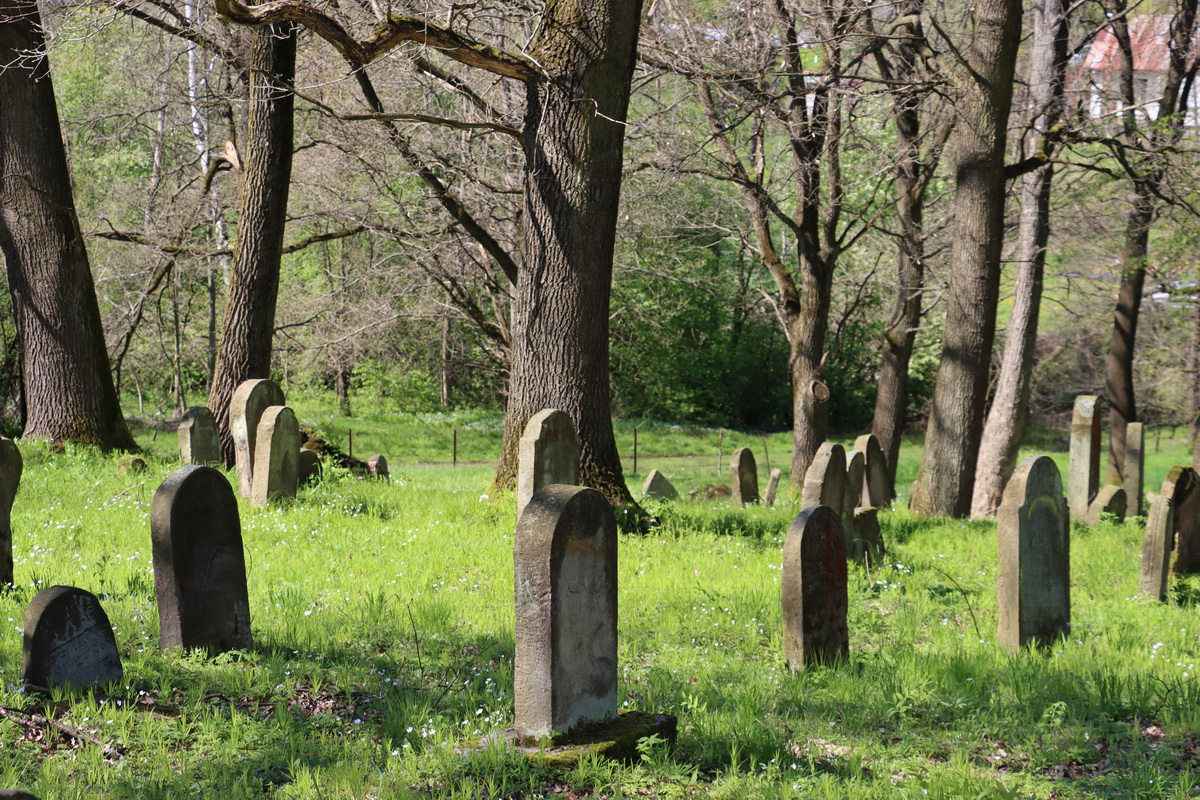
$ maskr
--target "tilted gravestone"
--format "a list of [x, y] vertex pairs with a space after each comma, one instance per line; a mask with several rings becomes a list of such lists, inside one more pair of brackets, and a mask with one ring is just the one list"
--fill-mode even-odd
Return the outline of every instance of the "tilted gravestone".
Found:
[[1143, 598], [1159, 601], [1165, 601], [1167, 596], [1170, 568], [1170, 562], [1174, 541], [1175, 520], [1172, 502], [1169, 497], [1158, 495], [1150, 503], [1141, 556], [1141, 566], [1139, 578], [1139, 593]]
[[299, 480], [299, 462], [300, 440], [299, 426], [293, 411], [288, 406], [271, 406], [264, 411], [259, 422], [257, 432], [251, 499], [253, 505], [261, 507], [273, 501], [292, 499], [296, 497]]
[[1125, 519], [1127, 501], [1124, 487], [1113, 484], [1108, 484], [1101, 488], [1089, 506], [1088, 513], [1081, 519], [1085, 524], [1095, 525], [1100, 523], [1103, 515], [1110, 514], [1121, 520]]
[[44, 687], [59, 685], [86, 687], [118, 682], [123, 678], [123, 671], [113, 631], [108, 618], [95, 595], [78, 588], [66, 586], [53, 586], [38, 593], [25, 610], [23, 620], [24, 635], [23, 678], [29, 684]]
[[529, 740], [564, 733], [581, 724], [608, 720], [617, 716], [617, 531], [614, 513], [603, 495], [591, 488], [553, 484], [538, 491], [523, 510], [516, 529], [514, 554], [516, 603], [514, 677], [515, 722], [518, 739]]
[[368, 472], [371, 477], [379, 478], [385, 480], [390, 480], [390, 475], [386, 458], [382, 455], [376, 455], [369, 458], [367, 462]]
[[864, 453], [865, 471], [861, 499], [857, 501], [857, 506], [880, 508], [889, 505], [892, 499], [888, 481], [888, 469], [887, 458], [877, 437], [873, 434], [866, 434], [856, 438], [853, 450]]
[[802, 670], [810, 666], [835, 662], [848, 657], [848, 570], [840, 513], [827, 506], [818, 506], [803, 510], [793, 522], [784, 544], [781, 583], [785, 660], [791, 670]]
[[751, 449], [743, 447], [735, 450], [731, 456], [730, 467], [730, 483], [732, 494], [732, 502], [739, 504], [747, 504], [759, 502], [758, 482], [756, 461]]
[[781, 476], [781, 468], [773, 468], [770, 473], [766, 491], [764, 498], [764, 504], [769, 507], [773, 507], [776, 497]]
[[1049, 457], [1035, 455], [1019, 465], [1006, 486], [997, 516], [999, 551], [998, 599], [999, 613], [998, 643], [1012, 652], [1029, 643], [1044, 645], [1067, 633], [1070, 627], [1070, 587], [1069, 542], [1070, 518], [1064, 498], [1058, 468]]
[[642, 489], [642, 494], [647, 497], [668, 500], [679, 498], [678, 492], [670, 481], [658, 469], [652, 469], [643, 484]]
[[181, 418], [177, 431], [178, 443], [182, 465], [197, 464], [217, 465], [221, 461], [218, 431], [214, 416], [208, 406], [189, 407]]
[[14, 580], [13, 557], [12, 553], [13, 535], [11, 524], [11, 512], [20, 483], [23, 467], [23, 460], [19, 449], [11, 439], [0, 437], [0, 584], [12, 585]]
[[580, 453], [580, 444], [573, 421], [566, 413], [553, 409], [546, 409], [535, 414], [526, 425], [518, 445], [517, 518], [536, 492], [551, 484], [577, 485], [579, 481]]
[[247, 380], [239, 385], [232, 395], [229, 411], [230, 431], [234, 444], [239, 491], [243, 497], [250, 498], [253, 490], [253, 473], [256, 461], [257, 431], [261, 416], [268, 407], [285, 405], [284, 395], [281, 388], [274, 382], [266, 379]]
[[[824, 442], [819, 448], [805, 475], [802, 493], [801, 508], [811, 508], [822, 505], [832, 508], [844, 519], [844, 506], [846, 501], [847, 469], [845, 451], [841, 445], [833, 442]], [[848, 538], [844, 543], [844, 548], [849, 552], [850, 544]], [[844, 526], [842, 534], [846, 534]]]
[[153, 496], [151, 511], [154, 575], [160, 622], [160, 648], [166, 650], [177, 647], [203, 649], [211, 653], [250, 648], [252, 642], [245, 565], [237, 501], [229, 481], [214, 468], [193, 465], [181, 468], [166, 479]]
[[1082, 520], [1086, 518], [1090, 504], [1098, 490], [1100, 462], [1100, 417], [1098, 406], [1098, 397], [1085, 395], [1076, 397], [1070, 429], [1067, 499], [1071, 518]]
[[1126, 516], [1141, 516], [1144, 502], [1144, 423], [1135, 422], [1127, 424], [1126, 431], [1125, 456], [1125, 466], [1123, 474], [1123, 482], [1126, 498]]
[[1200, 478], [1192, 468], [1177, 465], [1170, 470], [1161, 487], [1160, 496], [1170, 498], [1174, 516], [1174, 553], [1170, 571], [1179, 574], [1193, 571], [1200, 567]]
[[302, 485], [319, 480], [321, 475], [322, 469], [320, 457], [314, 450], [303, 448], [299, 451], [298, 458], [298, 482]]

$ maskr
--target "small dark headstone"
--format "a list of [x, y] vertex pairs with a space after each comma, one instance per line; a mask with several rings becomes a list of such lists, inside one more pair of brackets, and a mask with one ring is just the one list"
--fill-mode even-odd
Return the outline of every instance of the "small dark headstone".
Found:
[[869, 566], [874, 566], [879, 560], [885, 551], [878, 515], [878, 509], [859, 507], [854, 514], [856, 540], [854, 558], [858, 560], [865, 560]]
[[607, 500], [595, 489], [553, 484], [536, 492], [521, 514], [515, 533], [515, 594], [516, 602], [514, 676], [515, 723], [518, 739], [527, 741], [567, 732], [582, 724], [606, 721], [617, 716], [617, 529], [614, 514]]
[[236, 497], [228, 481], [219, 471], [205, 466], [185, 466], [168, 477], [154, 494], [151, 511], [155, 584], [160, 620], [160, 648], [164, 650], [178, 647], [204, 649], [212, 653], [249, 648], [252, 642], [244, 556]]
[[382, 455], [376, 455], [368, 458], [368, 472], [371, 477], [379, 478], [385, 480], [390, 480], [390, 475], [386, 458]]
[[1161, 487], [1160, 496], [1170, 498], [1174, 516], [1174, 554], [1171, 570], [1175, 574], [1191, 572], [1200, 567], [1200, 476], [1190, 467], [1176, 465], [1170, 470]]
[[303, 448], [299, 451], [298, 462], [298, 480], [301, 485], [320, 480], [322, 469], [320, 457], [315, 451]]
[[743, 447], [735, 450], [731, 456], [730, 469], [730, 484], [732, 492], [732, 502], [739, 504], [747, 504], [754, 503], [759, 501], [757, 470], [755, 458], [752, 451], [748, 448]]
[[141, 457], [127, 453], [120, 456], [118, 459], [116, 472], [118, 476], [124, 476], [144, 473], [148, 468], [146, 463]]
[[781, 585], [785, 659], [789, 667], [798, 671], [814, 665], [833, 663], [848, 658], [848, 569], [840, 513], [826, 505], [803, 510], [793, 522], [784, 544]]
[[658, 469], [652, 469], [643, 484], [642, 489], [642, 494], [647, 497], [666, 500], [678, 498], [678, 492], [670, 481]]
[[27, 792], [19, 790], [2, 790], [0, 793], [0, 800], [38, 800], [37, 797]]
[[1100, 489], [1089, 506], [1087, 515], [1082, 520], [1085, 524], [1094, 525], [1099, 524], [1105, 514], [1113, 515], [1122, 521], [1125, 517], [1127, 499], [1123, 486], [1108, 484]]
[[111, 625], [98, 599], [92, 593], [70, 586], [54, 586], [40, 592], [26, 608], [23, 619], [24, 635], [23, 677], [27, 683], [38, 686], [68, 685], [76, 687], [88, 687], [117, 682], [122, 679], [123, 671]]

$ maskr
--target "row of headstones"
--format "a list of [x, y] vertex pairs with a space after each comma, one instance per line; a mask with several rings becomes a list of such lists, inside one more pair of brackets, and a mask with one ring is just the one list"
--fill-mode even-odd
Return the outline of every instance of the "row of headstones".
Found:
[[1099, 397], [1087, 395], [1076, 397], [1070, 429], [1067, 496], [1069, 511], [1072, 518], [1090, 525], [1098, 524], [1103, 515], [1112, 514], [1120, 519], [1141, 514], [1144, 488], [1144, 431], [1142, 423], [1129, 423], [1126, 428], [1123, 485], [1109, 484], [1100, 487], [1101, 418]]
[[[295, 497], [299, 485], [320, 476], [320, 458], [315, 451], [301, 448], [299, 424], [293, 410], [285, 404], [284, 395], [279, 385], [267, 379], [254, 379], [241, 383], [233, 394], [230, 404], [230, 428], [235, 447], [235, 462], [241, 494], [258, 507], [275, 500]], [[177, 432], [181, 464], [217, 465], [221, 462], [218, 430], [214, 416], [208, 407], [191, 407], [182, 416]], [[367, 461], [370, 476], [389, 478], [387, 460], [380, 454]]]

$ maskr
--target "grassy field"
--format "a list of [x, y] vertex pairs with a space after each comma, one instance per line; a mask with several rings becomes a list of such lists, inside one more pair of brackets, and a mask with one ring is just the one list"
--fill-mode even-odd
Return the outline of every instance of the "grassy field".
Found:
[[[673, 752], [649, 743], [636, 766], [589, 761], [559, 774], [498, 750], [468, 760], [453, 755], [454, 744], [511, 724], [513, 679], [512, 496], [487, 497], [488, 465], [432, 465], [458, 426], [461, 461], [492, 459], [500, 430], [484, 416], [331, 419], [296, 403], [298, 411], [336, 439], [352, 424], [356, 455], [385, 452], [395, 479], [389, 485], [335, 473], [284, 508], [241, 508], [255, 648], [213, 659], [158, 652], [148, 513], [155, 487], [173, 470], [173, 434], [141, 430], [151, 469], [139, 476], [117, 476], [115, 458], [25, 445], [26, 471], [13, 515], [17, 587], [0, 598], [0, 618], [12, 627], [0, 640], [0, 788], [23, 787], [42, 797], [231, 798], [552, 797], [1167, 798], [1200, 796], [1200, 693], [1196, 579], [1179, 580], [1173, 604], [1151, 606], [1134, 598], [1142, 532], [1137, 523], [1073, 529], [1073, 634], [1048, 651], [1006, 656], [995, 647], [996, 528], [990, 523], [916, 519], [899, 508], [881, 515], [888, 556], [877, 568], [850, 567], [851, 659], [842, 666], [791, 675], [781, 661], [779, 580], [782, 541], [797, 509], [784, 503], [773, 509], [684, 502], [649, 506], [662, 524], [648, 535], [622, 535], [620, 543], [620, 702], [624, 707], [679, 715], [681, 736]], [[125, 680], [103, 694], [57, 693], [49, 704], [21, 693], [21, 612], [37, 591], [57, 583], [97, 592], [112, 620], [125, 663]], [[647, 423], [639, 428], [639, 464], [631, 485], [657, 465], [683, 489], [728, 480], [716, 450], [753, 445], [765, 477], [762, 436]], [[1171, 462], [1190, 459], [1179, 441], [1164, 436], [1148, 465], [1147, 487], [1155, 487]], [[787, 435], [766, 440], [773, 466], [787, 466]], [[111, 749], [36, 722], [25, 711], [46, 715]], [[920, 454], [906, 447], [900, 473], [911, 481]], [[631, 457], [633, 424], [619, 424], [622, 452]]]

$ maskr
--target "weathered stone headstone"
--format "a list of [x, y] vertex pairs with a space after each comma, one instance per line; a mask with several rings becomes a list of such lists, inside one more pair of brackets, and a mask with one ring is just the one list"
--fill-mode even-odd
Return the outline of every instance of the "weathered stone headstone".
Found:
[[747, 504], [759, 502], [758, 483], [756, 461], [751, 449], [744, 447], [735, 450], [731, 456], [730, 467], [730, 484], [732, 492], [732, 501], [737, 504]]
[[301, 485], [316, 481], [320, 479], [322, 468], [319, 455], [313, 450], [303, 448], [299, 451], [298, 458], [298, 481]]
[[36, 796], [24, 791], [18, 790], [2, 790], [0, 793], [0, 800], [39, 800]]
[[769, 507], [773, 507], [776, 497], [781, 476], [781, 468], [773, 468], [770, 473], [766, 491], [764, 498], [764, 504]]
[[166, 479], [153, 496], [151, 511], [154, 575], [160, 622], [160, 648], [166, 650], [178, 647], [204, 649], [211, 653], [250, 648], [252, 641], [245, 564], [237, 502], [234, 492], [224, 475], [209, 466], [184, 466]]
[[847, 468], [845, 487], [845, 498], [841, 510], [843, 527], [846, 537], [847, 557], [860, 561], [864, 555], [863, 547], [856, 525], [856, 513], [863, 491], [865, 480], [865, 457], [862, 451], [852, 450], [846, 454]]
[[802, 508], [809, 508], [824, 505], [834, 509], [841, 515], [844, 507], [846, 494], [846, 476], [847, 468], [845, 452], [841, 445], [833, 442], [824, 442], [819, 448], [805, 475], [802, 493]]
[[536, 492], [552, 484], [574, 485], [579, 484], [580, 446], [574, 423], [566, 413], [553, 409], [546, 409], [535, 414], [526, 425], [518, 446], [517, 512], [519, 518], [522, 511]]
[[854, 557], [859, 560], [864, 560], [871, 566], [875, 565], [885, 552], [880, 523], [878, 517], [878, 508], [859, 508], [854, 511], [855, 532], [857, 537], [855, 544], [856, 550]]
[[1200, 479], [1191, 467], [1177, 465], [1170, 470], [1161, 487], [1160, 496], [1170, 498], [1174, 517], [1174, 553], [1170, 571], [1179, 574], [1193, 571], [1200, 567]]
[[855, 439], [854, 450], [864, 453], [865, 463], [865, 471], [861, 497], [857, 502], [857, 506], [880, 508], [890, 505], [892, 499], [888, 481], [888, 469], [887, 458], [877, 437], [873, 434], [865, 434]]
[[12, 585], [14, 580], [12, 548], [13, 534], [11, 523], [11, 512], [20, 483], [23, 467], [23, 460], [19, 449], [11, 439], [0, 437], [0, 584]]
[[125, 453], [118, 458], [116, 472], [117, 476], [126, 476], [144, 473], [148, 467], [144, 459], [134, 454], [129, 453]]
[[1164, 496], [1155, 496], [1150, 503], [1141, 556], [1141, 566], [1139, 578], [1139, 593], [1145, 598], [1163, 602], [1167, 599], [1171, 555], [1174, 544], [1175, 519], [1171, 498]]
[[594, 489], [553, 484], [536, 492], [521, 514], [515, 534], [515, 590], [516, 604], [514, 678], [515, 722], [519, 739], [528, 740], [566, 732], [581, 724], [609, 720], [617, 715], [617, 532], [614, 514], [606, 499]]
[[645, 479], [642, 488], [642, 494], [647, 497], [669, 500], [678, 498], [678, 492], [670, 481], [658, 469], [652, 469]]
[[177, 431], [178, 443], [182, 465], [197, 464], [205, 464], [212, 465], [219, 464], [221, 460], [219, 439], [216, 421], [210, 409], [204, 406], [189, 407], [182, 416]]
[[1005, 489], [997, 517], [1000, 560], [998, 584], [999, 625], [998, 644], [1013, 651], [1029, 643], [1044, 645], [1067, 633], [1070, 627], [1070, 588], [1069, 541], [1070, 521], [1058, 469], [1050, 457], [1037, 456], [1026, 459], [1018, 466]]
[[1091, 502], [1098, 490], [1100, 462], [1100, 428], [1101, 418], [1098, 412], [1098, 397], [1086, 395], [1076, 397], [1070, 429], [1068, 480], [1068, 505], [1072, 518], [1085, 520]]
[[27, 683], [37, 686], [68, 685], [78, 687], [94, 686], [121, 681], [123, 672], [113, 630], [108, 618], [95, 595], [78, 588], [66, 586], [53, 586], [38, 593], [25, 610], [23, 620], [24, 635], [23, 678]]
[[288, 406], [270, 406], [261, 415], [257, 430], [251, 501], [253, 505], [261, 507], [273, 501], [295, 499], [299, 482], [299, 462], [300, 438], [298, 422], [293, 411]]
[[1092, 525], [1099, 524], [1104, 514], [1110, 514], [1115, 516], [1120, 520], [1125, 519], [1126, 505], [1126, 497], [1124, 487], [1113, 484], [1108, 484], [1101, 488], [1089, 506], [1088, 512], [1082, 520], [1085, 524]]
[[284, 395], [281, 388], [274, 382], [266, 379], [247, 380], [239, 385], [232, 395], [229, 411], [231, 435], [233, 439], [235, 452], [235, 464], [238, 477], [239, 492], [243, 497], [250, 498], [253, 490], [253, 473], [256, 461], [257, 431], [261, 416], [268, 407], [285, 405]]
[[1126, 428], [1125, 465], [1123, 480], [1126, 498], [1126, 516], [1142, 516], [1144, 496], [1144, 427], [1142, 422], [1128, 423]]
[[390, 480], [390, 475], [386, 458], [382, 455], [376, 455], [369, 458], [367, 462], [369, 476], [386, 480]]
[[848, 657], [848, 581], [847, 562], [840, 513], [826, 505], [803, 510], [793, 522], [784, 544], [781, 581], [784, 650], [787, 666], [797, 671], [813, 665], [833, 663]]

